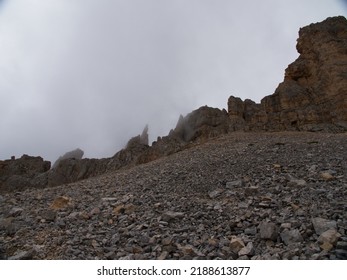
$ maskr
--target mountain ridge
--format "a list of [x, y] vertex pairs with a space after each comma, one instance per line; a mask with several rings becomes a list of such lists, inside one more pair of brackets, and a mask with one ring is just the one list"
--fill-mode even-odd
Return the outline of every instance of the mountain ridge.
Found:
[[[83, 151], [78, 149], [67, 153], [68, 157], [62, 156], [51, 169], [47, 171], [47, 161], [44, 171], [40, 168], [35, 171], [30, 165], [31, 160], [36, 167], [37, 158], [25, 156], [20, 159], [0, 161], [0, 191], [20, 190], [26, 187], [43, 187], [60, 185], [91, 177], [122, 168], [144, 163], [175, 153], [192, 145], [204, 142], [212, 138], [237, 131], [312, 131], [343, 132], [347, 130], [347, 19], [341, 16], [328, 18], [320, 23], [314, 23], [300, 29], [297, 44], [299, 57], [285, 69], [284, 81], [280, 83], [274, 93], [263, 98], [259, 104], [249, 99], [243, 100], [237, 97], [230, 96], [228, 100], [228, 111], [205, 106], [193, 111], [184, 117], [180, 116], [176, 126], [167, 136], [160, 137], [149, 146], [147, 125], [141, 135], [131, 138], [126, 146], [112, 157], [101, 159], [82, 159]], [[30, 172], [18, 171], [22, 165], [29, 166]], [[74, 156], [78, 150], [78, 157]]]

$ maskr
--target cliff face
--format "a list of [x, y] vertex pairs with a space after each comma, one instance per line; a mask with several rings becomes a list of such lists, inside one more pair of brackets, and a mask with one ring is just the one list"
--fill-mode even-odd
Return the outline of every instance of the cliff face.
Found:
[[268, 130], [317, 130], [340, 131], [347, 130], [347, 20], [341, 16], [327, 19], [323, 22], [312, 24], [300, 29], [297, 44], [297, 49], [300, 55], [285, 71], [284, 81], [277, 88], [274, 94], [267, 96], [261, 100], [261, 104], [256, 104], [249, 100], [244, 102], [234, 97], [230, 97], [228, 103], [229, 116], [237, 128], [253, 130], [263, 129]]

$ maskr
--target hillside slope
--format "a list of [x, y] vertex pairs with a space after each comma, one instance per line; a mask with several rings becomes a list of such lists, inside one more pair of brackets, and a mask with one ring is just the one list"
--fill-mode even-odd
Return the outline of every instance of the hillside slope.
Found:
[[0, 196], [0, 249], [3, 258], [16, 259], [318, 259], [347, 259], [347, 253], [347, 140], [347, 134], [329, 134], [304, 132], [252, 133], [237, 132], [217, 138], [174, 154], [144, 164], [66, 185], [43, 189], [28, 189], [15, 193], [6, 193]]

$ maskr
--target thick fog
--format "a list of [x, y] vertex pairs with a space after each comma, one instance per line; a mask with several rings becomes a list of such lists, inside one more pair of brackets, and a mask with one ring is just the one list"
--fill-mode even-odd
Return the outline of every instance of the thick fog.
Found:
[[228, 96], [233, 95], [258, 101], [263, 97], [273, 93], [279, 82], [283, 81], [284, 69], [298, 57], [295, 47], [299, 28], [313, 22], [321, 21], [330, 16], [345, 15], [346, 11], [342, 0], [294, 0], [290, 1], [272, 0], [256, 1], [242, 0], [105, 0], [13, 0], [0, 2], [0, 160], [24, 154], [39, 155], [53, 162], [61, 155], [76, 148], [83, 149], [85, 157], [110, 157], [124, 146], [130, 137], [140, 134], [145, 125], [149, 125], [150, 141], [155, 140], [157, 136], [167, 135], [170, 129], [174, 127], [180, 114], [184, 115], [203, 105], [226, 109]]

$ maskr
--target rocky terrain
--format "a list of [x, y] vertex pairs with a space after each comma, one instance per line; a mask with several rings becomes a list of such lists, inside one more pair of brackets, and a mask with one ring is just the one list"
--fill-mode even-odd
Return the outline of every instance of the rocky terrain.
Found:
[[21, 192], [4, 193], [0, 198], [0, 247], [5, 258], [14, 259], [347, 259], [347, 134], [311, 133], [307, 132], [245, 133], [238, 132], [225, 136], [216, 138], [208, 142], [151, 162], [67, 185], [43, 189], [27, 189]]
[[53, 164], [38, 157], [24, 155], [20, 158], [0, 161], [0, 258], [17, 259], [347, 259], [347, 182], [346, 178], [347, 166], [347, 20], [340, 16], [300, 28], [297, 49], [300, 55], [286, 70], [284, 80], [272, 94], [263, 98], [260, 104], [232, 96], [228, 100], [228, 111], [204, 106], [179, 119], [175, 128], [167, 135], [148, 145], [148, 125], [140, 135], [131, 138], [126, 146], [112, 157], [101, 159], [83, 158], [83, 151], [79, 149], [66, 153]]

